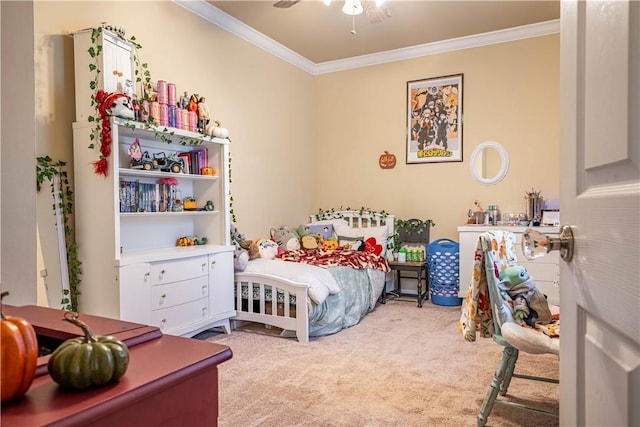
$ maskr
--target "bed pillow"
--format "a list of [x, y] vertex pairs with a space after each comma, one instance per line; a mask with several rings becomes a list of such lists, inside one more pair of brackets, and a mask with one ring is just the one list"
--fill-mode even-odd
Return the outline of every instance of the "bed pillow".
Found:
[[333, 224], [308, 224], [305, 228], [308, 230], [310, 234], [321, 234], [325, 240], [330, 239], [334, 234], [334, 228]]
[[342, 246], [344, 240], [345, 242], [349, 239], [361, 239], [364, 241], [372, 237], [376, 239], [376, 243], [382, 246], [382, 251], [380, 255], [384, 257], [386, 253], [388, 233], [388, 226], [382, 226], [360, 228], [352, 227], [347, 225], [335, 225], [334, 228], [339, 240], [339, 244]]

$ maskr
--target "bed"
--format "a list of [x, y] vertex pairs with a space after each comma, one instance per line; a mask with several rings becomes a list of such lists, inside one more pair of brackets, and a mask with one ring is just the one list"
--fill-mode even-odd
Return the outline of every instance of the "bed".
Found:
[[287, 252], [277, 259], [255, 259], [250, 261], [244, 271], [235, 273], [234, 283], [236, 316], [232, 319], [235, 327], [242, 322], [253, 322], [282, 328], [281, 336], [297, 338], [299, 342], [309, 342], [309, 337], [328, 335], [357, 324], [367, 313], [374, 309], [378, 300], [391, 278], [386, 260], [388, 243], [392, 242], [394, 231], [394, 217], [390, 215], [357, 211], [332, 211], [319, 216], [311, 215], [308, 227], [322, 226], [326, 232], [327, 224], [333, 228], [341, 244], [352, 238], [372, 236], [385, 250], [378, 256], [368, 252], [336, 251], [332, 255], [326, 254], [327, 259], [316, 260], [311, 258], [324, 258], [323, 252], [305, 254], [301, 251]]

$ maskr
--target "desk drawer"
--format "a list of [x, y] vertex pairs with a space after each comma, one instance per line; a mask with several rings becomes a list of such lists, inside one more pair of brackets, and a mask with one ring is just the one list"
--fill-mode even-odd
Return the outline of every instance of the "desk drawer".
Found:
[[193, 279], [162, 285], [158, 285], [151, 288], [151, 309], [154, 310], [166, 308], [192, 301], [208, 296], [208, 276], [204, 276]]
[[167, 308], [153, 311], [151, 315], [152, 321], [152, 325], [159, 327], [162, 331], [167, 331], [206, 319], [209, 317], [208, 298], [201, 298], [201, 299]]
[[208, 255], [176, 260], [170, 260], [151, 264], [151, 285], [155, 285], [191, 279], [208, 275]]

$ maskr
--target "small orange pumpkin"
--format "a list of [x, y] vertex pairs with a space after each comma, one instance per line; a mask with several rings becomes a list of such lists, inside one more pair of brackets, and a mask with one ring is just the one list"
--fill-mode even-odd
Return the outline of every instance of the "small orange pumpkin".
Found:
[[22, 318], [3, 315], [1, 307], [1, 299], [10, 293], [5, 291], [0, 294], [0, 324], [1, 328], [0, 337], [0, 385], [1, 403], [5, 403], [22, 397], [29, 390], [35, 376], [38, 354], [38, 345], [35, 331], [30, 323]]
[[388, 152], [389, 151], [384, 151], [384, 152], [379, 158], [379, 166], [383, 169], [391, 169], [395, 167], [396, 163], [396, 157], [395, 155]]

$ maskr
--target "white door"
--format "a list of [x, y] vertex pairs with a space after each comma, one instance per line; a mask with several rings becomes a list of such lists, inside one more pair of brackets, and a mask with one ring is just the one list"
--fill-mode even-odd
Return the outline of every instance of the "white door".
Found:
[[561, 295], [562, 331], [560, 365], [560, 426], [640, 426], [640, 66], [640, 1], [583, 1], [569, 0], [561, 2], [561, 194], [562, 222], [573, 226], [575, 249], [573, 260], [568, 263], [561, 261]]

